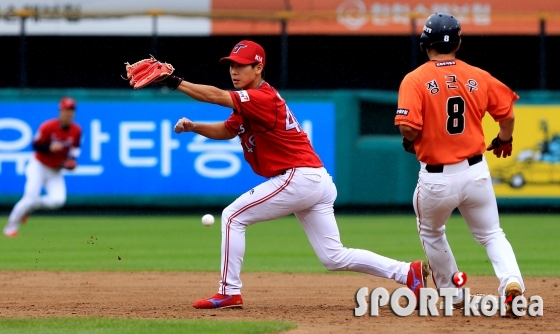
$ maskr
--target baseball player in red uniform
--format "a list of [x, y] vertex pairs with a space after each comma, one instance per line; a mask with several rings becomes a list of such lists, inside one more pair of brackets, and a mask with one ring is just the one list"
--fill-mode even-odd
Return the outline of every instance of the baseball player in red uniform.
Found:
[[[211, 309], [243, 306], [240, 275], [245, 249], [245, 231], [248, 226], [259, 222], [271, 220], [295, 213], [320, 261], [330, 270], [349, 270], [392, 279], [411, 288], [417, 295], [429, 275], [427, 263], [420, 261], [409, 263], [393, 260], [365, 250], [345, 248], [341, 243], [333, 207], [337, 194], [336, 187], [295, 116], [279, 93], [262, 78], [266, 59], [263, 48], [255, 42], [245, 40], [236, 44], [228, 57], [223, 57], [221, 61], [229, 64], [230, 75], [236, 91], [227, 91], [215, 87], [191, 83], [168, 73], [173, 68], [169, 63], [162, 64], [152, 58], [127, 66], [128, 77], [132, 86], [140, 88], [148, 84], [154, 79], [199, 101], [217, 104], [234, 110], [225, 122], [209, 124], [194, 122], [186, 118], [179, 119], [174, 128], [176, 133], [191, 132], [216, 140], [228, 140], [239, 137], [245, 158], [255, 173], [269, 179], [243, 194], [226, 208], [222, 214], [221, 275], [218, 292], [211, 297], [195, 301], [193, 307], [201, 309]], [[151, 71], [168, 71], [163, 80], [160, 72]]]
[[[63, 97], [59, 103], [59, 118], [48, 120], [41, 124], [36, 134], [33, 142], [34, 156], [30, 159], [25, 171], [26, 179], [24, 194], [22, 198], [14, 207], [9, 217], [8, 222], [3, 231], [5, 236], [12, 237], [17, 236], [20, 224], [26, 221], [28, 215], [33, 211], [39, 209], [57, 209], [64, 205], [66, 198], [66, 186], [61, 170], [65, 168], [70, 170], [76, 167], [76, 159], [79, 153], [81, 134], [81, 128], [73, 122], [76, 106], [75, 100], [70, 97]], [[41, 190], [45, 188], [46, 194], [41, 196]]]
[[[476, 241], [485, 247], [500, 283], [498, 290], [500, 294], [510, 297], [521, 295], [525, 288], [513, 250], [500, 226], [497, 205], [488, 166], [483, 155], [485, 149], [490, 150], [499, 158], [511, 156], [514, 125], [513, 103], [519, 99], [518, 95], [487, 72], [456, 59], [455, 55], [461, 43], [461, 27], [456, 18], [448, 14], [436, 13], [427, 18], [420, 40], [421, 49], [425, 49], [430, 60], [407, 75], [403, 80], [400, 87], [395, 122], [404, 137], [403, 146], [407, 152], [415, 153], [421, 165], [418, 183], [413, 200], [420, 237], [432, 271], [436, 288], [453, 288], [452, 276], [459, 270], [445, 235], [445, 224], [455, 208], [459, 209]], [[487, 148], [485, 143], [482, 125], [482, 119], [486, 112], [499, 124], [499, 133]], [[457, 309], [463, 306], [463, 297], [461, 293], [453, 300]]]

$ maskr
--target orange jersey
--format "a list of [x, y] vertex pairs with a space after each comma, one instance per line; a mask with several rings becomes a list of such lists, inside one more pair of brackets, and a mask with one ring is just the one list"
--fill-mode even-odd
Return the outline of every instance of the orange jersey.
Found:
[[405, 76], [399, 88], [398, 105], [394, 125], [406, 125], [420, 131], [414, 143], [418, 160], [433, 165], [457, 163], [475, 155], [484, 153], [485, 147], [482, 119], [487, 111], [496, 122], [507, 119], [513, 115], [513, 104], [520, 97], [508, 87], [485, 71], [456, 59], [442, 61], [430, 60]]

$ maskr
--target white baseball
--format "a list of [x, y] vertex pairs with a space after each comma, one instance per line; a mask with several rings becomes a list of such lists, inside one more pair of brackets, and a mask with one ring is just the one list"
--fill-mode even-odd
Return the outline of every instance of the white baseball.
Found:
[[206, 226], [210, 226], [213, 225], [214, 221], [214, 216], [210, 214], [205, 214], [202, 218], [202, 224]]

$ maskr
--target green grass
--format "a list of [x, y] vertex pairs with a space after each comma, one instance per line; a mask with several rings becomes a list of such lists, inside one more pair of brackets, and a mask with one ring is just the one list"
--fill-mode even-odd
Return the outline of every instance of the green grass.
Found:
[[274, 333], [295, 328], [296, 324], [272, 321], [251, 322], [247, 321], [217, 321], [195, 320], [170, 320], [148, 319], [118, 319], [96, 318], [45, 318], [41, 319], [0, 319], [0, 328], [3, 334], [21, 334], [30, 333], [53, 334], [71, 333], [76, 334], [145, 334], [152, 333], [157, 334], [184, 333], [226, 333], [230, 334], [253, 333]]
[[[20, 229], [20, 236], [16, 238], [0, 238], [0, 270], [122, 271], [219, 271], [221, 234], [219, 216], [212, 227], [203, 227], [198, 216], [104, 216], [94, 217], [72, 216], [36, 216], [29, 217], [29, 222]], [[285, 218], [248, 227], [244, 272], [326, 272], [316, 257], [302, 229], [293, 215]], [[425, 258], [416, 229], [414, 215], [401, 216], [381, 215], [373, 216], [339, 215], [338, 220], [342, 241], [346, 247], [368, 249], [385, 256], [405, 261]], [[521, 269], [524, 276], [560, 276], [560, 252], [557, 239], [560, 234], [560, 215], [501, 215], [501, 224], [514, 249]], [[448, 238], [460, 268], [470, 275], [495, 275], [483, 247], [474, 241], [461, 217], [453, 216], [448, 223], [447, 232]]]

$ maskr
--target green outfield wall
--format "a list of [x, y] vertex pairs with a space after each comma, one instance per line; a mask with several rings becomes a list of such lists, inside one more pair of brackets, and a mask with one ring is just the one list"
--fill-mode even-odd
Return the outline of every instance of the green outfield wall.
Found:
[[[411, 205], [413, 192], [416, 186], [419, 164], [415, 157], [402, 149], [400, 133], [393, 125], [394, 112], [397, 105], [397, 92], [389, 91], [336, 90], [332, 91], [286, 91], [281, 94], [289, 102], [330, 102], [335, 106], [334, 133], [334, 174], [338, 191], [337, 206], [402, 206]], [[157, 102], [162, 101], [184, 101], [190, 99], [179, 93], [157, 89], [135, 90], [62, 90], [58, 89], [24, 90], [5, 89], [0, 91], [0, 120], [3, 116], [2, 109], [7, 103], [37, 101], [56, 101], [63, 95], [70, 95], [81, 101]], [[540, 163], [545, 169], [537, 178], [527, 175], [522, 188], [514, 188], [508, 185], [508, 176], [505, 176], [497, 191], [498, 201], [501, 206], [554, 207], [560, 207], [560, 162], [553, 160]], [[180, 195], [152, 195], [148, 194], [128, 196], [94, 194], [68, 196], [67, 206], [99, 205], [108, 206], [139, 206], [184, 207], [224, 206], [230, 203], [236, 196]], [[547, 141], [552, 147], [554, 135], [560, 133], [560, 91], [525, 91], [518, 93], [522, 99], [515, 105], [528, 113], [537, 108], [543, 112], [541, 119], [542, 141]], [[3, 193], [0, 184], [0, 206], [12, 206], [21, 195]], [[524, 137], [523, 117], [519, 115], [513, 148]], [[546, 133], [542, 128], [542, 121], [545, 117], [547, 124]], [[543, 144], [535, 139], [534, 147]], [[558, 179], [549, 176], [555, 173], [559, 175]], [[0, 128], [0, 143], [2, 140], [2, 132]], [[523, 164], [524, 171], [530, 168]], [[529, 167], [537, 166], [534, 161]], [[314, 138], [315, 143], [322, 138]], [[158, 110], [159, 114], [166, 110]], [[510, 161], [515, 163], [515, 158]]]

